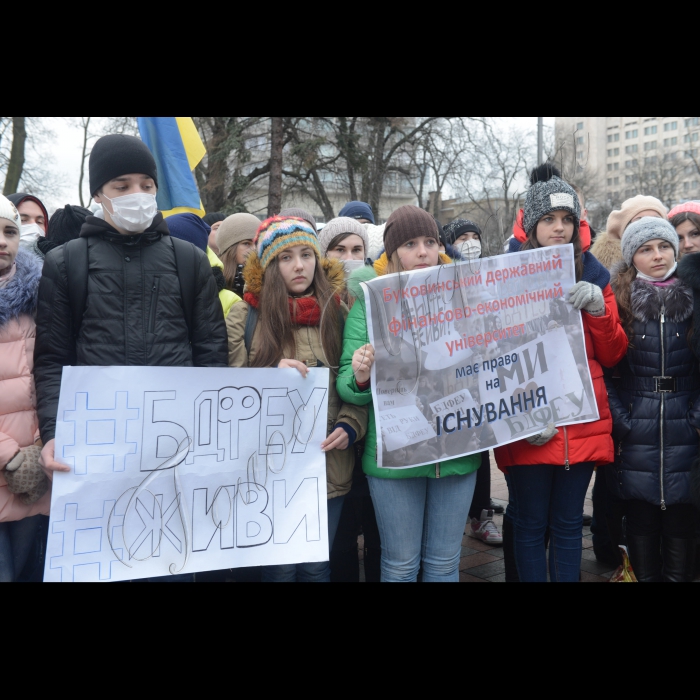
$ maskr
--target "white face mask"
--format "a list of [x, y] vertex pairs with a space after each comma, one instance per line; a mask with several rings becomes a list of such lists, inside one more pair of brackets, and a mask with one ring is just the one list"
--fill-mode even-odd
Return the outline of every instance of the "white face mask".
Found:
[[39, 238], [45, 237], [45, 232], [36, 224], [30, 224], [26, 225], [22, 225], [20, 235], [20, 246], [27, 248], [31, 248]]
[[111, 213], [111, 219], [117, 227], [132, 233], [143, 233], [153, 222], [158, 212], [158, 206], [155, 196], [147, 193], [137, 193], [112, 199], [102, 195], [106, 199], [112, 204], [113, 213]]
[[666, 276], [662, 278], [654, 278], [645, 274], [641, 272], [635, 267], [637, 270], [637, 278], [651, 283], [659, 283], [664, 282], [671, 278], [676, 272], [678, 267], [677, 261], [676, 263]]
[[463, 243], [459, 243], [457, 247], [464, 260], [474, 260], [479, 258], [482, 253], [482, 246], [480, 241], [472, 239]]

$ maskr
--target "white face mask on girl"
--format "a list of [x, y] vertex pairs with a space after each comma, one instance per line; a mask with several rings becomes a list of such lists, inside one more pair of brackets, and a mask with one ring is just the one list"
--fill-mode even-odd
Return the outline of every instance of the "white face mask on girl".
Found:
[[20, 240], [20, 245], [25, 248], [30, 248], [35, 244], [37, 240], [45, 236], [44, 231], [36, 224], [21, 225]]
[[666, 276], [662, 278], [654, 278], [645, 274], [641, 272], [635, 267], [637, 270], [637, 278], [651, 283], [662, 283], [668, 281], [677, 271], [678, 267], [678, 263], [676, 262], [672, 269], [668, 272]]
[[101, 195], [111, 203], [113, 211], [111, 215], [112, 220], [116, 226], [131, 233], [142, 233], [148, 229], [158, 213], [158, 206], [155, 196], [147, 193], [137, 193], [112, 199], [103, 194]]

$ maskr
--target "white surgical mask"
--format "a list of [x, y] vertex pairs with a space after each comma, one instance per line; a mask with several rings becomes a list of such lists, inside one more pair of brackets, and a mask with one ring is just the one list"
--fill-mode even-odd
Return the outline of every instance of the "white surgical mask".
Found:
[[462, 244], [458, 244], [458, 249], [464, 260], [474, 260], [479, 258], [482, 253], [482, 246], [480, 241], [473, 239]]
[[117, 227], [132, 233], [142, 233], [148, 229], [158, 213], [158, 206], [155, 196], [147, 193], [138, 193], [111, 199], [102, 194], [112, 205], [111, 219]]
[[366, 265], [364, 261], [356, 261], [343, 261], [343, 265], [345, 269], [345, 274], [346, 280], [357, 270], [362, 268]]
[[45, 237], [44, 231], [36, 224], [21, 225], [20, 238], [20, 245], [25, 248], [31, 248], [39, 238]]
[[637, 270], [637, 278], [651, 283], [657, 283], [664, 282], [671, 278], [676, 272], [678, 267], [677, 261], [673, 267], [664, 278], [654, 278], [645, 274], [641, 272], [635, 267]]

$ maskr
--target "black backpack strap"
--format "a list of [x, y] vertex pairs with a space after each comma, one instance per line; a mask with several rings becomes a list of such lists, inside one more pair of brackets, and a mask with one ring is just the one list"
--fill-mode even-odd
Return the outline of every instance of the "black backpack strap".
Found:
[[85, 238], [78, 238], [77, 240], [71, 241], [63, 246], [63, 250], [67, 279], [67, 286], [72, 318], [72, 337], [77, 341], [87, 306], [89, 262], [89, 241]]
[[246, 322], [244, 341], [247, 353], [250, 355], [253, 339], [257, 325], [259, 316], [258, 312], [259, 311], [250, 305]]
[[197, 295], [197, 277], [199, 265], [196, 249], [193, 245], [175, 238], [169, 237], [174, 250], [181, 293], [181, 299], [189, 334], [190, 344], [193, 340], [194, 324], [194, 306]]

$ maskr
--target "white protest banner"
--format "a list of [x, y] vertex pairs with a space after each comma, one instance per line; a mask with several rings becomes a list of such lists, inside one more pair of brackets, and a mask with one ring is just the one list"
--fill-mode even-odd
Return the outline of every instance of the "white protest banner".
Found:
[[295, 370], [151, 368], [69, 368], [64, 368], [56, 437], [56, 457], [71, 467], [71, 474], [55, 474], [45, 574], [46, 582], [113, 582], [245, 567], [320, 562], [329, 560], [326, 459], [320, 448], [327, 435], [329, 369], [311, 370], [306, 380]]
[[475, 454], [536, 435], [552, 423], [561, 427], [600, 419], [587, 360], [582, 315], [567, 303], [568, 293], [575, 283], [575, 259], [572, 245], [501, 256], [378, 278], [364, 285], [370, 340], [377, 354], [372, 377], [377, 434], [382, 436], [377, 463], [384, 468], [410, 468]]

